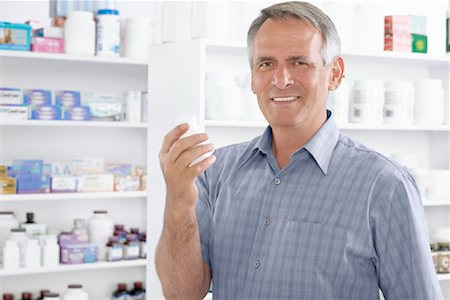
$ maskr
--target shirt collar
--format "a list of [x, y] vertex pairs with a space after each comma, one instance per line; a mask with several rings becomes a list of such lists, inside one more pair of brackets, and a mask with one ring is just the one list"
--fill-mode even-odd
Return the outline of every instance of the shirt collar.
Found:
[[[330, 161], [335, 147], [338, 141], [340, 134], [335, 120], [331, 111], [327, 110], [327, 120], [323, 125], [313, 136], [307, 143], [305, 146], [295, 152], [297, 153], [304, 148], [309, 152], [325, 175], [327, 174]], [[238, 166], [239, 168], [246, 163], [249, 159], [255, 155], [258, 151], [265, 155], [272, 153], [272, 130], [270, 126], [268, 126], [260, 137], [256, 139], [256, 141], [243, 158]]]

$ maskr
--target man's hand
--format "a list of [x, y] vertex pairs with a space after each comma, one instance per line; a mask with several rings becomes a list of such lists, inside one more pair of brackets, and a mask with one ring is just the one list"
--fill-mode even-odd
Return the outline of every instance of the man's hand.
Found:
[[198, 197], [198, 190], [195, 181], [196, 177], [206, 170], [214, 163], [216, 159], [214, 155], [205, 159], [190, 167], [189, 166], [193, 160], [208, 152], [212, 151], [214, 147], [212, 143], [199, 144], [208, 140], [208, 135], [204, 133], [195, 134], [190, 136], [179, 139], [188, 129], [188, 124], [185, 123], [177, 126], [165, 135], [159, 155], [160, 162], [167, 188], [167, 205], [171, 208], [175, 208], [175, 211], [188, 209], [189, 210], [195, 208], [195, 203]]

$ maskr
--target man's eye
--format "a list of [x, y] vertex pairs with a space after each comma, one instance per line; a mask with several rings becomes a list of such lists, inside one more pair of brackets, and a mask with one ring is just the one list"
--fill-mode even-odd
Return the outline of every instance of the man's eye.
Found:
[[267, 68], [273, 66], [273, 63], [271, 62], [264, 62], [260, 64], [260, 68]]
[[297, 66], [302, 66], [307, 64], [303, 61], [295, 61], [294, 65], [295, 64]]

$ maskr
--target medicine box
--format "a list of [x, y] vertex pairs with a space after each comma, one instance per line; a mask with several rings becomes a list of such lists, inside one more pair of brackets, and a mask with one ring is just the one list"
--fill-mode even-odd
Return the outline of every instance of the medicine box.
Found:
[[11, 177], [0, 177], [0, 195], [3, 194], [16, 194], [17, 190], [16, 179]]
[[105, 168], [105, 172], [108, 173], [114, 174], [116, 176], [123, 176], [132, 175], [132, 173], [133, 169], [132, 164], [126, 163], [107, 163]]
[[81, 192], [114, 192], [114, 175], [110, 174], [95, 174], [93, 175], [83, 175], [79, 177], [79, 183], [78, 190]]
[[97, 261], [97, 246], [90, 244], [77, 244], [79, 245], [72, 244], [68, 244], [70, 245], [65, 245], [61, 247], [61, 263], [66, 264], [74, 264], [89, 263], [93, 263]]
[[115, 191], [123, 192], [126, 191], [136, 191], [140, 190], [141, 183], [140, 178], [139, 176], [116, 176], [115, 179]]
[[28, 105], [0, 105], [0, 120], [7, 121], [19, 121], [28, 120], [30, 116], [29, 107]]
[[31, 119], [40, 120], [60, 120], [62, 116], [62, 112], [60, 107], [51, 105], [44, 105], [35, 108], [32, 110]]
[[104, 171], [104, 159], [100, 158], [76, 158], [72, 160], [72, 173], [75, 175], [98, 174], [103, 173]]
[[64, 118], [65, 120], [76, 121], [87, 121], [92, 119], [90, 108], [87, 106], [73, 106], [66, 109], [64, 109]]
[[0, 104], [6, 104], [19, 105], [23, 104], [23, 98], [22, 91], [21, 89], [13, 88], [0, 88]]
[[61, 247], [69, 245], [84, 245], [88, 244], [89, 239], [87, 234], [77, 234], [70, 232], [63, 232], [59, 234], [58, 238], [58, 242], [60, 246]]
[[4, 22], [0, 22], [0, 49], [7, 50], [11, 50], [28, 51], [30, 50], [31, 36], [31, 26], [26, 24], [19, 24]]
[[95, 102], [87, 104], [89, 106], [91, 114], [93, 120], [104, 121], [121, 121], [122, 119], [122, 104], [118, 103], [108, 103]]
[[42, 189], [42, 174], [43, 164], [42, 160], [14, 160], [10, 170], [9, 174], [16, 179], [17, 189], [17, 193], [39, 193], [44, 192]]
[[79, 91], [74, 91], [56, 90], [55, 93], [55, 105], [61, 107], [65, 109], [68, 109], [75, 106], [80, 106], [81, 104], [81, 95]]
[[126, 105], [125, 113], [126, 117], [125, 119], [129, 122], [141, 122], [142, 118], [142, 95], [140, 91], [128, 91], [125, 95], [125, 107]]
[[64, 53], [64, 39], [62, 38], [37, 37], [36, 37], [33, 37], [32, 40], [31, 51], [35, 52], [56, 53]]
[[384, 23], [385, 28], [384, 35], [384, 50], [388, 51], [392, 51], [411, 52], [412, 48], [412, 40], [411, 33], [410, 20], [409, 16], [385, 16]]
[[25, 89], [23, 92], [24, 96], [24, 100], [23, 103], [27, 105], [29, 105], [33, 108], [52, 105], [52, 99], [51, 95], [52, 95], [50, 90], [30, 89]]
[[78, 179], [76, 176], [60, 175], [53, 175], [51, 178], [51, 192], [54, 193], [60, 193], [77, 192], [77, 187]]

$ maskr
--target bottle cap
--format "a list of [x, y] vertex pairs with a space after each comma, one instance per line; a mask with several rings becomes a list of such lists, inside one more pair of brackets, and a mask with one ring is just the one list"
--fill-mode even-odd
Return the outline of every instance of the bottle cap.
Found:
[[143, 283], [139, 281], [138, 282], [134, 282], [134, 288], [137, 289], [141, 289], [143, 287]]
[[114, 9], [101, 9], [97, 11], [97, 15], [119, 15], [119, 11]]
[[30, 292], [24, 292], [20, 295], [22, 295], [22, 300], [32, 300], [32, 293]]
[[70, 289], [81, 289], [82, 287], [82, 285], [80, 284], [69, 284], [68, 287]]
[[127, 288], [127, 284], [125, 283], [118, 283], [118, 290], [126, 290]]

